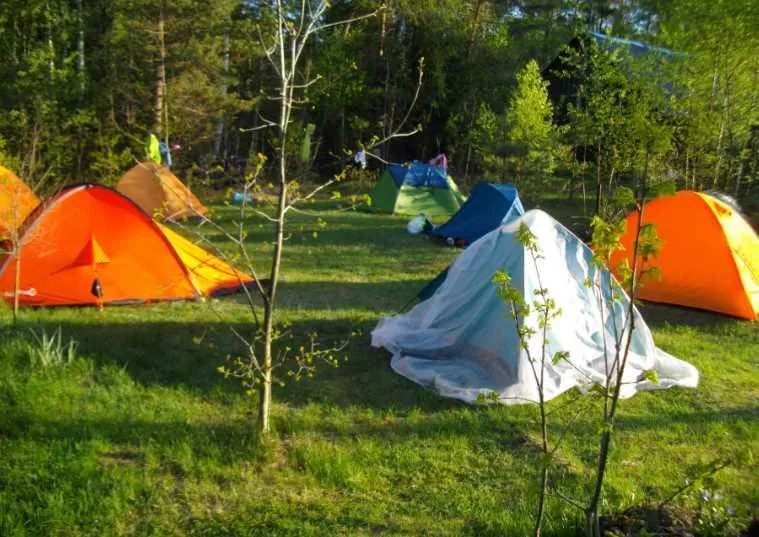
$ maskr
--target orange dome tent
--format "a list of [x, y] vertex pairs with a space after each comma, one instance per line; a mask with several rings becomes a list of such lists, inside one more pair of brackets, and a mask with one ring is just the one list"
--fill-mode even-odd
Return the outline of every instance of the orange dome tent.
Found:
[[136, 164], [118, 182], [116, 189], [136, 203], [151, 216], [161, 219], [173, 219], [191, 217], [206, 214], [208, 210], [197, 198], [169, 169], [150, 162]]
[[0, 165], [0, 240], [8, 239], [11, 233], [21, 227], [27, 216], [40, 204], [40, 200], [26, 184], [10, 170]]
[[[21, 305], [37, 306], [116, 304], [196, 298], [238, 288], [253, 282], [251, 277], [237, 271], [217, 258], [167, 229], [163, 229], [126, 197], [106, 187], [94, 185], [77, 185], [63, 190], [32, 215], [23, 228], [21, 255]], [[15, 259], [11, 254], [0, 259], [0, 295], [8, 297], [12, 294], [15, 277]]]
[[202, 294], [207, 296], [223, 294], [236, 291], [240, 288], [241, 283], [246, 286], [254, 281], [251, 277], [236, 270], [226, 263], [177, 233], [162, 224], [156, 224], [165, 236], [191, 274], [194, 284]]
[[[645, 204], [642, 222], [655, 224], [657, 233], [663, 244], [658, 258], [649, 260], [649, 266], [659, 267], [660, 277], [645, 280], [639, 291], [639, 298], [656, 302], [680, 305], [714, 311], [748, 319], [756, 319], [759, 314], [759, 239], [747, 221], [733, 208], [712, 196], [690, 191], [680, 191], [676, 195], [657, 198]], [[637, 224], [637, 213], [633, 212], [627, 218], [627, 230], [622, 240], [625, 250], [612, 257], [612, 265], [617, 266], [626, 256], [632, 267], [632, 255], [635, 229]]]

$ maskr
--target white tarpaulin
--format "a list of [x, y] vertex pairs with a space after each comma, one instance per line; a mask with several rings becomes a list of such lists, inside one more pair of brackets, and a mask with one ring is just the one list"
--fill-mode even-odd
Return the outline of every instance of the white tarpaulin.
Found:
[[[599, 299], [596, 292], [584, 284], [589, 277], [601, 283], [601, 288], [608, 289], [609, 271], [598, 271], [590, 262], [593, 252], [574, 235], [546, 213], [533, 209], [522, 217], [483, 236], [456, 258], [443, 284], [430, 298], [418, 304], [408, 313], [382, 319], [372, 333], [372, 346], [385, 348], [392, 353], [391, 367], [400, 374], [445, 396], [473, 403], [482, 395], [490, 398], [494, 392], [503, 404], [537, 401], [537, 386], [525, 351], [520, 347], [514, 322], [491, 279], [501, 268], [511, 276], [513, 284], [531, 304], [536, 288], [545, 287], [563, 313], [551, 323], [547, 335], [549, 357], [558, 351], [569, 351], [569, 359], [554, 365], [546, 360], [544, 393], [548, 400], [575, 386], [583, 390], [604, 381], [607, 364], [613, 363], [616, 335], [625, 329], [629, 300], [625, 297], [615, 302]], [[655, 346], [651, 333], [636, 308], [634, 330], [621, 390], [622, 397], [628, 397], [640, 390], [660, 389], [675, 386], [696, 387], [699, 373], [693, 366], [662, 351]], [[525, 223], [536, 237], [542, 256], [538, 261], [537, 268], [516, 237], [521, 223]], [[538, 332], [528, 343], [532, 358], [539, 359], [543, 336]], [[649, 369], [658, 372], [659, 381], [656, 385], [642, 377]], [[531, 313], [525, 321], [528, 326], [538, 327], [535, 314]]]

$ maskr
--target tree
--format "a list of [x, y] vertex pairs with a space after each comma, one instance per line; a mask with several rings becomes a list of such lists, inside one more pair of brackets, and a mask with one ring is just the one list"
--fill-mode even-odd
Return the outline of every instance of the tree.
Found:
[[[563, 313], [542, 283], [538, 260], [543, 257], [536, 237], [525, 223], [522, 223], [516, 238], [527, 254], [537, 276], [538, 288], [534, 290], [534, 297], [531, 302], [523, 296], [522, 292], [511, 284], [511, 276], [503, 270], [498, 271], [492, 280], [497, 287], [500, 298], [509, 306], [519, 342], [527, 357], [538, 396], [537, 404], [539, 413], [540, 443], [538, 498], [533, 535], [537, 537], [541, 536], [547, 495], [549, 486], [550, 468], [556, 446], [550, 446], [549, 441], [548, 416], [545, 397], [545, 378], [547, 359], [554, 363], [569, 359], [569, 353], [565, 351], [556, 351], [553, 356], [549, 355], [548, 331], [553, 321]], [[531, 349], [531, 342], [534, 338], [538, 340], [540, 350], [536, 357]]]
[[560, 131], [553, 123], [553, 109], [547, 93], [547, 84], [541, 76], [536, 60], [531, 60], [517, 76], [517, 86], [511, 98], [506, 115], [506, 142], [509, 150], [506, 158], [507, 168], [507, 177], [512, 173], [521, 190], [528, 194], [542, 192], [550, 181], [557, 166], [557, 158], [560, 148]]
[[[306, 58], [308, 44], [316, 34], [326, 29], [349, 24], [373, 16], [374, 12], [343, 20], [326, 22], [329, 2], [321, 0], [313, 5], [304, 1], [298, 11], [291, 10], [282, 0], [277, 0], [272, 7], [273, 28], [259, 28], [259, 37], [277, 81], [276, 98], [279, 107], [278, 120], [266, 123], [277, 133], [273, 143], [276, 156], [275, 171], [276, 206], [273, 215], [258, 212], [274, 224], [274, 247], [266, 287], [254, 272], [257, 288], [263, 302], [263, 319], [259, 325], [255, 316], [255, 308], [251, 302], [257, 332], [252, 341], [238, 334], [245, 343], [249, 354], [243, 359], [234, 360], [230, 368], [221, 367], [222, 374], [240, 379], [249, 391], [259, 387], [259, 428], [264, 435], [271, 431], [270, 416], [272, 400], [272, 388], [275, 382], [275, 368], [289, 356], [294, 356], [299, 369], [294, 373], [297, 377], [303, 371], [310, 372], [314, 359], [322, 359], [335, 364], [334, 353], [342, 347], [319, 349], [314, 335], [310, 337], [311, 345], [308, 349], [303, 346], [296, 350], [287, 347], [276, 349], [274, 345], [280, 334], [277, 324], [277, 292], [280, 278], [282, 253], [284, 248], [287, 215], [297, 204], [309, 200], [341, 177], [336, 177], [318, 186], [309, 192], [303, 192], [297, 179], [290, 175], [291, 142], [290, 135], [294, 112], [301, 101], [302, 93], [319, 79], [304, 73], [301, 67]], [[246, 257], [243, 223], [241, 219], [237, 243]], [[257, 183], [256, 174], [244, 184], [243, 196]], [[245, 203], [240, 208], [244, 217]], [[262, 157], [257, 172], [261, 172]]]
[[661, 42], [680, 53], [681, 61], [673, 62], [669, 69], [674, 89], [671, 106], [676, 120], [676, 151], [672, 157], [672, 166], [682, 185], [692, 189], [716, 189], [730, 191], [740, 198], [752, 180], [746, 164], [752, 157], [752, 128], [759, 123], [759, 110], [756, 105], [759, 94], [759, 60], [754, 52], [759, 44], [759, 11], [753, 2], [744, 0], [735, 2], [722, 1], [703, 3], [688, 1], [661, 5]]

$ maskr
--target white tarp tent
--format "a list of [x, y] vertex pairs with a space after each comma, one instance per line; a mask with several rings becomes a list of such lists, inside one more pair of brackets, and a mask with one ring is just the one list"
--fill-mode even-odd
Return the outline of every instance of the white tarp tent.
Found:
[[[557, 351], [569, 351], [570, 359], [554, 365], [547, 359], [545, 375], [545, 397], [550, 399], [576, 386], [583, 390], [603, 381], [606, 369], [604, 349], [608, 352], [608, 363], [612, 363], [615, 335], [626, 327], [628, 297], [611, 304], [599, 298], [585, 283], [587, 277], [607, 282], [612, 277], [608, 271], [598, 271], [590, 262], [593, 253], [577, 237], [546, 213], [533, 209], [522, 217], [483, 236], [456, 258], [443, 284], [430, 298], [418, 304], [408, 313], [382, 319], [372, 333], [372, 346], [385, 348], [392, 353], [391, 367], [400, 374], [445, 396], [473, 403], [482, 395], [490, 398], [494, 392], [503, 404], [537, 401], [537, 388], [526, 353], [520, 347], [514, 323], [491, 278], [501, 268], [511, 275], [513, 285], [531, 302], [539, 278], [563, 312], [553, 321], [547, 335], [549, 357]], [[636, 308], [635, 326], [621, 391], [622, 397], [628, 397], [640, 390], [660, 389], [674, 386], [695, 387], [698, 383], [698, 372], [693, 366], [662, 351], [655, 346], [651, 333]], [[524, 248], [516, 238], [521, 223], [526, 224], [535, 236], [542, 254], [537, 271]], [[540, 357], [541, 335], [535, 335], [528, 343], [532, 357]], [[660, 378], [657, 385], [642, 378], [643, 373], [654, 369]], [[538, 326], [533, 313], [526, 319], [527, 325]]]

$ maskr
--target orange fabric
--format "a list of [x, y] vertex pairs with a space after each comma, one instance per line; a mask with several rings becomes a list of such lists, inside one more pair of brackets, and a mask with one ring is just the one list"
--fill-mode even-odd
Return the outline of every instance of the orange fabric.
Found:
[[220, 259], [165, 226], [157, 224], [171, 244], [189, 271], [194, 283], [201, 293], [205, 295], [212, 295], [218, 292], [236, 290], [242, 285], [247, 285], [254, 282], [252, 277], [235, 269]]
[[[159, 300], [188, 299], [200, 295], [189, 276], [188, 271], [170, 244], [152, 220], [129, 200], [111, 189], [92, 185], [82, 185], [63, 190], [26, 224], [23, 234], [21, 253], [21, 290], [34, 292], [21, 295], [21, 304], [28, 305], [96, 305], [98, 300], [91, 292], [96, 278], [101, 284], [104, 303]], [[12, 293], [15, 275], [15, 258], [9, 254], [0, 265], [0, 296]]]
[[[638, 295], [642, 299], [709, 310], [749, 319], [756, 319], [759, 314], [759, 239], [751, 227], [740, 214], [716, 198], [696, 192], [682, 191], [675, 195], [655, 199], [645, 205], [642, 223], [653, 223], [663, 244], [658, 257], [649, 261], [649, 265], [658, 267], [661, 279], [650, 278], [644, 281]], [[627, 230], [622, 240], [625, 250], [614, 255], [611, 262], [614, 268], [626, 257], [632, 267], [632, 253], [638, 213], [632, 212], [627, 219]]]
[[40, 203], [39, 199], [34, 193], [23, 181], [7, 168], [0, 166], [0, 240], [9, 239], [11, 233], [21, 227], [26, 218]]
[[98, 242], [95, 237], [91, 237], [74, 261], [69, 267], [87, 266], [103, 264], [110, 262], [110, 259]]
[[118, 181], [117, 190], [131, 199], [152, 217], [159, 219], [172, 219], [183, 218], [206, 214], [208, 210], [193, 194], [169, 169], [150, 162], [136, 164]]

